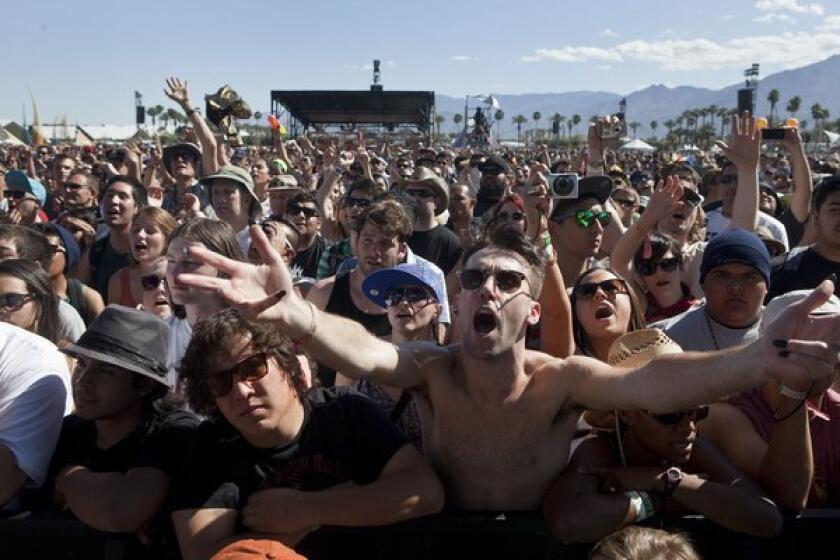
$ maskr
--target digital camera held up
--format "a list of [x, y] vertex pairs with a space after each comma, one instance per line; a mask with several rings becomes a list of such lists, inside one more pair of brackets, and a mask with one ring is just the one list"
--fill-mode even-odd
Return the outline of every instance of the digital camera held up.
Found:
[[547, 178], [549, 187], [549, 193], [552, 199], [577, 199], [579, 195], [578, 175], [574, 173], [563, 173], [559, 174], [548, 174]]

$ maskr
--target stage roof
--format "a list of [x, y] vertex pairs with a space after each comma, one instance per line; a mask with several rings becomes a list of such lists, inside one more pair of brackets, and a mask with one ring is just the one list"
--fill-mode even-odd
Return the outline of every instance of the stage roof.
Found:
[[412, 91], [287, 91], [271, 91], [271, 102], [283, 105], [295, 119], [305, 126], [316, 124], [348, 124], [415, 125], [428, 128], [432, 122], [434, 102], [434, 92]]

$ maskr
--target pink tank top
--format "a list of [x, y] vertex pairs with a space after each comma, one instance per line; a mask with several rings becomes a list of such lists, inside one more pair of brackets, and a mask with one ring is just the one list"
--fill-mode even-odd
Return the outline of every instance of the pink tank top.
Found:
[[[830, 389], [826, 391], [819, 410], [827, 419], [812, 415], [810, 421], [810, 428], [814, 461], [814, 476], [808, 501], [808, 507], [840, 507], [840, 393]], [[738, 394], [730, 399], [730, 403], [746, 414], [762, 439], [769, 443], [774, 428], [773, 412], [766, 404], [761, 394], [761, 387]]]

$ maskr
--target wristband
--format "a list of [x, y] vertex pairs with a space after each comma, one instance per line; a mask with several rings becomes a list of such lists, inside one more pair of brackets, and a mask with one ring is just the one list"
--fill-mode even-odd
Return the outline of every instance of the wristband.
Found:
[[302, 346], [308, 342], [309, 342], [316, 331], [318, 326], [317, 315], [317, 310], [314, 304], [310, 301], [306, 300], [310, 310], [310, 325], [305, 334], [301, 337], [292, 341], [297, 345]]
[[795, 400], [802, 400], [807, 399], [808, 393], [804, 392], [796, 391], [780, 383], [779, 390], [782, 395]]
[[647, 492], [634, 490], [625, 492], [624, 493], [629, 499], [634, 511], [634, 522], [640, 522], [654, 514], [654, 509], [653, 502], [650, 496]]

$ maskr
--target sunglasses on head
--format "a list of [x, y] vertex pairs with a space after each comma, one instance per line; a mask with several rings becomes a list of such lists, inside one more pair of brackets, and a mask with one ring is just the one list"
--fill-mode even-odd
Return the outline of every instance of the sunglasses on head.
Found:
[[7, 311], [16, 311], [20, 309], [28, 302], [35, 298], [30, 294], [10, 293], [0, 294], [0, 308], [1, 308]]
[[141, 282], [143, 289], [148, 291], [157, 289], [161, 283], [165, 281], [164, 277], [153, 274], [141, 277]]
[[269, 352], [262, 352], [250, 356], [228, 369], [212, 373], [201, 379], [199, 383], [205, 386], [210, 394], [215, 398], [220, 398], [230, 393], [233, 387], [234, 379], [250, 382], [256, 381], [266, 376], [269, 369], [268, 364]]
[[406, 193], [410, 196], [417, 198], [428, 199], [436, 197], [433, 192], [423, 189], [406, 189]]
[[613, 278], [597, 282], [590, 282], [579, 284], [573, 288], [573, 294], [576, 299], [584, 301], [590, 300], [594, 298], [600, 289], [607, 297], [613, 297], [618, 294], [623, 294], [628, 293], [626, 283], [621, 279], [617, 278]]
[[396, 306], [404, 301], [410, 305], [428, 301], [435, 298], [424, 287], [395, 287], [387, 290], [384, 295], [384, 301], [388, 307]]
[[658, 414], [648, 413], [660, 424], [672, 426], [679, 424], [686, 416], [692, 422], [696, 422], [704, 419], [708, 416], [709, 412], [708, 406], [700, 406], [691, 410], [664, 414]]
[[645, 276], [650, 276], [654, 274], [658, 268], [665, 272], [674, 272], [679, 266], [682, 260], [678, 257], [671, 257], [673, 258], [661, 259], [657, 261], [651, 260], [643, 260], [636, 265], [639, 273]]
[[22, 200], [28, 194], [26, 191], [16, 190], [11, 190], [7, 189], [3, 191], [6, 199]]
[[489, 271], [477, 269], [463, 269], [460, 275], [460, 284], [463, 290], [472, 291], [481, 288], [485, 283], [488, 276], [493, 276], [496, 287], [503, 292], [510, 293], [519, 289], [523, 281], [527, 281], [527, 276], [522, 272], [511, 270], [501, 270]]
[[290, 215], [295, 215], [303, 213], [306, 218], [310, 218], [317, 217], [319, 214], [318, 210], [315, 208], [306, 207], [297, 205], [290, 205], [287, 209], [287, 213]]

